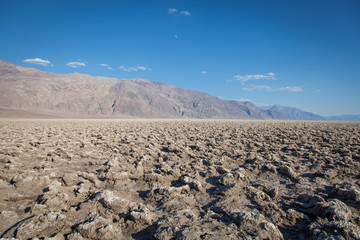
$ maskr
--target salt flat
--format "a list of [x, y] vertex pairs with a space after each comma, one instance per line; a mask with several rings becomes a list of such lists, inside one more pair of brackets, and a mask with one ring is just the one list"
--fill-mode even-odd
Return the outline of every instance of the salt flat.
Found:
[[0, 232], [1, 238], [86, 239], [316, 239], [360, 239], [360, 122], [251, 121], [185, 120], [52, 120], [1, 119], [0, 124]]

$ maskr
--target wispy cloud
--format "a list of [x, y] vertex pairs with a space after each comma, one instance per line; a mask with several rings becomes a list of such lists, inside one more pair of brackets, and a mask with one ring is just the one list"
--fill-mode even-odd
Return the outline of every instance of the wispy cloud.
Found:
[[43, 66], [47, 66], [49, 65], [53, 66], [49, 60], [44, 60], [39, 58], [36, 58], [32, 59], [26, 59], [22, 61], [24, 62], [34, 64]]
[[205, 76], [207, 73], [207, 71], [202, 71], [201, 74], [203, 76]]
[[249, 99], [239, 99], [239, 101], [244, 102], [253, 102]]
[[86, 63], [82, 62], [68, 62], [66, 65], [73, 68], [84, 67], [86, 67]]
[[108, 70], [112, 70], [114, 69], [107, 64], [98, 64], [102, 67], [106, 67]]
[[180, 14], [186, 16], [191, 16], [191, 13], [188, 11], [181, 11]]
[[233, 82], [237, 81], [241, 82], [244, 86], [242, 89], [246, 91], [256, 91], [275, 92], [301, 92], [303, 91], [302, 87], [296, 86], [275, 87], [268, 85], [252, 85], [247, 83], [250, 81], [254, 81], [263, 79], [272, 80], [276, 80], [275, 73], [271, 72], [264, 74], [257, 74], [249, 75], [251, 74], [241, 75], [236, 75], [232, 78], [226, 81], [227, 82]]
[[190, 16], [191, 16], [191, 13], [188, 11], [184, 10], [180, 11], [174, 8], [169, 8], [168, 13], [172, 14], [177, 13], [177, 15]]
[[126, 72], [129, 72], [140, 71], [138, 70], [143, 71], [150, 71], [153, 69], [142, 66], [138, 65], [134, 67], [130, 67], [120, 66], [118, 68]]
[[304, 90], [300, 87], [296, 86], [285, 86], [287, 87], [279, 88], [278, 87], [277, 91], [294, 92], [301, 92]]
[[256, 91], [254, 90], [263, 91], [273, 91], [273, 88], [267, 85], [257, 85], [255, 86], [251, 86], [242, 88], [243, 90], [248, 91]]
[[236, 75], [231, 79], [227, 80], [227, 82], [232, 82], [239, 81], [243, 83], [247, 82], [247, 81], [263, 79], [270, 79], [274, 80], [276, 79], [275, 74], [276, 73], [270, 72], [266, 74], [256, 74], [252, 75], [248, 74], [244, 75]]
[[174, 13], [178, 12], [178, 10], [173, 8], [169, 8], [168, 12], [170, 13]]
[[303, 91], [302, 87], [294, 86], [288, 86], [279, 88], [275, 88], [267, 85], [255, 85], [251, 86], [242, 88], [243, 90], [248, 91], [259, 91], [276, 92], [301, 92]]

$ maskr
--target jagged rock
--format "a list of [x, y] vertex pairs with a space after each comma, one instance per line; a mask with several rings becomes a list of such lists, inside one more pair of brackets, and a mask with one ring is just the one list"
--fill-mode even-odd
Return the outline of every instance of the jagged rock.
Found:
[[85, 240], [85, 239], [80, 233], [76, 232], [73, 232], [67, 235], [67, 239], [72, 240]]
[[318, 240], [318, 239], [322, 240], [329, 239], [344, 239], [355, 240], [360, 239], [360, 228], [356, 225], [352, 223], [344, 221], [330, 221], [332, 222], [322, 223], [315, 223], [310, 226], [312, 230], [312, 235], [311, 239]]
[[225, 185], [234, 184], [235, 180], [236, 180], [234, 175], [233, 174], [228, 172], [229, 173], [223, 173], [220, 177], [219, 182], [220, 184]]
[[175, 238], [177, 239], [182, 240], [189, 239], [187, 240], [192, 240], [201, 239], [202, 232], [201, 231], [197, 226], [193, 227], [184, 227], [177, 232], [176, 231]]
[[274, 198], [278, 197], [279, 193], [279, 189], [277, 188], [273, 188], [271, 189], [266, 192], [268, 196], [269, 196], [274, 199]]
[[156, 215], [150, 211], [146, 208], [143, 208], [139, 211], [134, 211], [130, 212], [130, 219], [136, 222], [139, 222], [147, 225], [151, 225], [155, 220], [156, 219]]
[[332, 199], [320, 205], [322, 206], [324, 212], [328, 217], [330, 221], [334, 221], [332, 220], [339, 221], [348, 221], [351, 219], [352, 213], [350, 209], [348, 208], [346, 204], [341, 201], [337, 199]]
[[281, 224], [285, 216], [286, 215], [282, 209], [278, 207], [278, 205], [273, 202], [267, 202], [269, 203], [264, 203], [261, 205], [260, 206], [261, 213], [271, 222], [277, 225]]
[[200, 181], [193, 179], [190, 178], [186, 176], [182, 176], [184, 177], [181, 177], [181, 181], [185, 184], [188, 184], [192, 190], [193, 189], [194, 189], [198, 191], [204, 191], [204, 190]]
[[164, 182], [164, 177], [161, 175], [157, 173], [145, 173], [143, 176], [143, 180], [148, 183], [152, 187], [161, 187]]
[[113, 192], [109, 190], [104, 190], [96, 195], [96, 199], [106, 208], [110, 209], [115, 212], [118, 213], [128, 213], [131, 209], [135, 208], [136, 204], [126, 199], [124, 199], [118, 196]]
[[65, 240], [65, 239], [64, 235], [58, 233], [54, 236], [50, 236], [52, 237], [45, 238], [45, 240]]
[[234, 175], [237, 180], [241, 180], [239, 179], [244, 180], [246, 177], [246, 170], [243, 168], [236, 168], [232, 170], [232, 171]]
[[297, 174], [296, 176], [296, 174], [291, 167], [287, 166], [282, 166], [284, 167], [280, 167], [278, 170], [278, 172], [283, 174], [289, 178], [293, 180], [296, 179]]
[[85, 173], [87, 172], [79, 174], [80, 176], [81, 177], [86, 180], [90, 181], [91, 183], [95, 184], [96, 187], [99, 187], [101, 184], [99, 180], [97, 175], [93, 173]]
[[62, 185], [61, 182], [58, 181], [58, 180], [54, 180], [56, 181], [51, 182], [50, 186], [49, 184], [47, 188], [45, 188], [44, 192], [49, 192], [54, 193], [59, 192]]
[[108, 172], [109, 176], [108, 174], [107, 179], [118, 180], [127, 180], [131, 177], [130, 176], [128, 172]]
[[339, 198], [337, 199], [344, 200], [349, 200], [356, 201], [360, 202], [360, 192], [354, 185], [346, 182], [341, 184], [336, 184], [333, 188], [333, 189], [329, 194], [330, 197]]
[[157, 195], [155, 194], [164, 195], [178, 195], [185, 194], [190, 192], [190, 188], [189, 185], [183, 185], [185, 186], [177, 187], [164, 187], [156, 188], [151, 191], [152, 195]]
[[111, 221], [102, 217], [98, 217], [93, 220], [91, 220], [79, 225], [76, 230], [81, 234], [81, 236], [87, 239], [103, 239], [107, 240], [120, 239], [124, 239], [121, 229], [119, 226], [114, 226]]
[[34, 217], [22, 223], [17, 229], [16, 234], [16, 238], [20, 239], [24, 239], [49, 236], [57, 232], [65, 225], [66, 217], [62, 212], [49, 212], [38, 216]]
[[277, 227], [273, 223], [267, 222], [265, 217], [260, 214], [256, 214], [249, 212], [241, 212], [234, 211], [231, 216], [234, 221], [238, 226], [240, 232], [245, 235], [243, 236], [250, 235], [258, 239], [284, 239], [283, 236]]
[[289, 222], [294, 225], [300, 220], [305, 220], [309, 222], [310, 220], [310, 218], [306, 215], [294, 209], [288, 209], [286, 212], [286, 217]]
[[251, 186], [249, 186], [248, 188], [247, 186], [248, 195], [251, 200], [259, 204], [260, 204], [264, 201], [269, 201], [270, 199], [270, 198], [266, 193]]
[[233, 169], [231, 172], [227, 170], [228, 171], [222, 171], [220, 172], [225, 172], [221, 174], [219, 181], [220, 184], [225, 185], [235, 184], [241, 180], [244, 180], [246, 177], [246, 170], [243, 168], [235, 168], [237, 169]]
[[174, 233], [178, 231], [178, 227], [161, 227], [163, 228], [158, 228], [154, 235], [155, 239], [160, 240], [169, 240], [174, 239]]
[[52, 194], [49, 192], [50, 193], [45, 193], [41, 199], [41, 203], [47, 205], [45, 206], [51, 209], [61, 210], [62, 209], [67, 209], [69, 208], [69, 204], [70, 198], [67, 193], [62, 193]]
[[62, 176], [62, 180], [63, 180], [66, 186], [72, 186], [78, 184], [80, 181], [80, 177], [75, 173], [67, 173]]
[[88, 195], [90, 192], [91, 185], [89, 181], [84, 181], [86, 182], [83, 182], [79, 185], [78, 186], [76, 189], [76, 194], [79, 195]]
[[268, 163], [269, 164], [265, 164], [261, 167], [265, 170], [263, 171], [268, 171], [276, 174], [277, 173], [277, 169], [275, 165]]

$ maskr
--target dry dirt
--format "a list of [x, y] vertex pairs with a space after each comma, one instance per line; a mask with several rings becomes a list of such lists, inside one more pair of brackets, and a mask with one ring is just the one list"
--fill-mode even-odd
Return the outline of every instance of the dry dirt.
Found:
[[0, 126], [0, 239], [34, 239], [202, 239], [360, 239], [360, 123], [329, 122], [251, 121], [225, 121], [75, 120], [6, 120], [2, 119]]

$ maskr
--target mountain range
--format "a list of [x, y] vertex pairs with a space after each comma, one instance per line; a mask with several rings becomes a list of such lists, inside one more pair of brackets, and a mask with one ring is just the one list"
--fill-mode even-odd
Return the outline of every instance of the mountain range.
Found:
[[202, 92], [181, 88], [161, 82], [156, 82], [138, 78], [132, 79], [122, 79], [103, 77], [96, 77], [81, 73], [59, 74], [46, 72], [31, 68], [22, 67], [12, 63], [0, 60], [0, 117], [19, 117], [24, 116], [28, 117], [103, 118], [195, 118], [202, 119], [206, 118], [219, 119], [271, 119], [294, 120], [307, 120], [360, 121], [360, 115], [349, 115], [325, 117], [296, 108], [276, 105], [258, 108], [252, 102], [230, 101], [221, 99]]
[[304, 111], [300, 109], [292, 107], [277, 105], [272, 105], [274, 106], [270, 106], [260, 107], [261, 109], [274, 111], [279, 112], [285, 114], [288, 119], [295, 120], [305, 120], [324, 121], [360, 121], [360, 115], [350, 115], [328, 116], [323, 116], [313, 113]]
[[275, 105], [271, 106], [261, 107], [261, 109], [275, 111], [280, 112], [284, 114], [289, 118], [293, 120], [317, 120], [321, 121], [322, 120], [326, 120], [326, 118], [316, 114], [309, 112], [307, 112], [297, 108], [284, 106], [278, 105]]
[[0, 60], [0, 107], [3, 112], [15, 111], [19, 114], [23, 112], [62, 117], [110, 118], [204, 118], [227, 119], [289, 119], [286, 115], [277, 111], [260, 109], [250, 102], [228, 101], [200, 92], [181, 88], [160, 82], [154, 82], [143, 79], [121, 79], [102, 77], [95, 77], [85, 74], [76, 73], [66, 74], [59, 74], [46, 72], [31, 68], [22, 67], [6, 61]]

